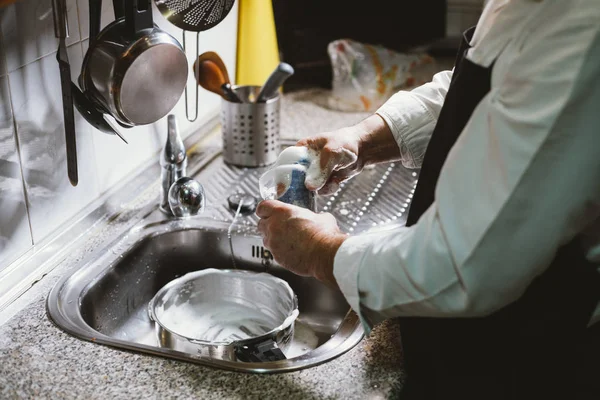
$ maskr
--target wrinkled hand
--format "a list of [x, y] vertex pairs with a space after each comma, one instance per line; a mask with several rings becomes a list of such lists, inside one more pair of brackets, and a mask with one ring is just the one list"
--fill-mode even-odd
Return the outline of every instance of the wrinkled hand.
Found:
[[297, 145], [307, 147], [318, 154], [318, 161], [310, 165], [305, 184], [309, 190], [318, 191], [319, 194], [326, 195], [336, 192], [340, 184], [361, 172], [364, 166], [384, 162], [400, 160], [401, 156], [400, 149], [387, 123], [379, 115], [374, 114], [355, 125], [337, 130], [316, 135], [299, 141]]
[[280, 265], [301, 276], [312, 276], [331, 286], [337, 286], [333, 273], [333, 263], [336, 252], [347, 236], [339, 230], [335, 218], [330, 214], [326, 213], [316, 214], [309, 210], [273, 200], [265, 200], [258, 205], [256, 213], [261, 219], [258, 224], [258, 229], [263, 236], [263, 242], [266, 248], [270, 250], [274, 258]]
[[[363, 170], [364, 163], [359, 155], [359, 150], [361, 146], [361, 135], [360, 130], [353, 126], [330, 132], [323, 133], [301, 140], [296, 144], [299, 146], [305, 146], [314, 151], [319, 155], [316, 165], [311, 165], [308, 169], [315, 169], [316, 173], [320, 169], [321, 173], [307, 174], [307, 179], [305, 184], [309, 190], [316, 191], [322, 195], [332, 194], [338, 190], [340, 183], [349, 179], [359, 173]], [[314, 175], [317, 179], [310, 179]]]

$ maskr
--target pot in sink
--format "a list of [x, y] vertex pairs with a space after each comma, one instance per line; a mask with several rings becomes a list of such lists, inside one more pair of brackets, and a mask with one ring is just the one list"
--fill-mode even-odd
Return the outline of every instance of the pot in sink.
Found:
[[290, 346], [294, 332], [294, 323], [299, 313], [296, 296], [288, 283], [267, 273], [237, 270], [222, 270], [209, 268], [187, 274], [170, 282], [158, 291], [148, 306], [150, 318], [154, 322], [158, 340], [161, 346], [201, 357], [230, 361], [259, 362], [282, 360], [286, 358], [283, 352]]

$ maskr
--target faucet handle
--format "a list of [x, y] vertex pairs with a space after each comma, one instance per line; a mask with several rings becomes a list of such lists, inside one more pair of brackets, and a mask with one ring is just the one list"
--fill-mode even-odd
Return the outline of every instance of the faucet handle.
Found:
[[173, 183], [169, 190], [168, 197], [169, 204], [172, 214], [176, 217], [187, 217], [196, 215], [203, 212], [205, 207], [205, 194], [203, 186], [197, 181], [189, 177], [182, 177]]

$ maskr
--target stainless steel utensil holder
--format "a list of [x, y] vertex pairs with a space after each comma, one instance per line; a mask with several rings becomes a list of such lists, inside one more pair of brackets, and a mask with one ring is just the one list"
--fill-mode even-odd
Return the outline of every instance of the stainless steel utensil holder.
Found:
[[222, 99], [221, 116], [224, 161], [229, 164], [244, 167], [258, 167], [270, 165], [276, 161], [279, 154], [280, 144], [280, 97], [279, 93], [262, 103], [253, 103], [260, 90], [261, 86], [234, 86], [233, 90], [241, 97], [242, 103], [235, 103]]

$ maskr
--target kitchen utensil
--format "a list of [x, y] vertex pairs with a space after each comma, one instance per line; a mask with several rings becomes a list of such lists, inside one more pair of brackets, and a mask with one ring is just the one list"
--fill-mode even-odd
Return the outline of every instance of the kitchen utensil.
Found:
[[221, 99], [221, 120], [223, 147], [223, 157], [225, 162], [231, 165], [246, 167], [256, 167], [269, 165], [276, 162], [280, 147], [279, 141], [280, 137], [280, 97], [278, 91], [273, 97], [262, 103], [250, 102], [249, 97], [258, 95], [260, 86], [234, 86], [233, 89], [243, 102], [236, 103]]
[[98, 35], [100, 31], [101, 23], [102, 0], [89, 0], [88, 5], [89, 3], [89, 41], [91, 42], [95, 40]]
[[241, 100], [235, 92], [232, 87], [230, 83], [224, 83], [221, 87], [222, 90], [225, 95], [226, 100], [233, 102], [239, 103], [243, 102]]
[[[206, 61], [213, 63], [218, 69], [223, 77], [222, 79], [216, 77], [216, 72], [212, 72], [215, 76], [215, 78], [224, 83], [220, 87], [225, 94], [227, 100], [235, 102], [241, 102], [241, 100], [233, 90], [231, 86], [231, 82], [229, 77], [227, 68], [225, 64], [221, 58], [216, 52], [212, 51], [208, 51], [201, 54], [196, 61], [199, 65]], [[200, 79], [201, 72], [197, 68], [195, 69], [197, 72], [196, 79]], [[210, 73], [212, 71], [206, 71], [206, 73]]]
[[128, 127], [153, 123], [166, 115], [175, 105], [181, 96], [186, 85], [188, 70], [187, 59], [181, 46], [177, 40], [153, 24], [151, 0], [124, 0], [125, 17], [116, 20], [103, 29], [90, 45], [83, 62], [79, 83], [85, 95], [106, 110], [120, 125]]
[[256, 362], [281, 360], [286, 358], [281, 350], [286, 350], [292, 339], [294, 331], [294, 323], [299, 313], [296, 296], [288, 283], [267, 273], [237, 270], [221, 270], [209, 268], [187, 274], [170, 282], [158, 291], [149, 303], [148, 310], [150, 317], [155, 323], [155, 329], [161, 346], [199, 356], [231, 361], [247, 361]]
[[113, 0], [113, 9], [115, 20], [117, 20], [125, 17], [125, 5], [123, 0]]
[[176, 217], [187, 217], [196, 215], [203, 212], [205, 207], [205, 194], [203, 186], [195, 180], [185, 176], [178, 179], [170, 188], [168, 194], [168, 201], [172, 214]]
[[183, 30], [195, 32], [201, 32], [212, 28], [220, 23], [229, 13], [233, 7], [235, 0], [198, 0], [194, 1], [180, 0], [155, 0], [155, 4], [164, 17], [171, 23]]
[[256, 102], [264, 102], [268, 99], [274, 96], [279, 89], [283, 84], [286, 79], [293, 75], [294, 71], [293, 67], [285, 62], [281, 62], [271, 74], [266, 81], [260, 91], [256, 99]]
[[[71, 82], [71, 90], [75, 107], [88, 123], [98, 130], [104, 133], [116, 135], [126, 143], [128, 143], [126, 139], [119, 133], [116, 127], [116, 122], [112, 123], [106, 113], [99, 104], [96, 104], [83, 93], [75, 83]], [[90, 21], [89, 32], [90, 41], [93, 42], [99, 33], [101, 22], [101, 16], [102, 0], [89, 0]]]
[[241, 101], [237, 95], [233, 90], [230, 83], [227, 82], [222, 70], [211, 60], [197, 61], [195, 62], [200, 65], [194, 65], [194, 69], [198, 72], [197, 78], [198, 84], [205, 89], [218, 95], [231, 102], [241, 103]]
[[71, 89], [75, 106], [81, 115], [85, 118], [88, 123], [98, 130], [104, 133], [116, 135], [127, 144], [127, 140], [120, 134], [115, 126], [109, 122], [108, 118], [104, 112], [90, 101], [72, 81], [71, 83]]
[[216, 52], [212, 51], [207, 51], [198, 56], [197, 60], [198, 62], [207, 61], [212, 61], [218, 68], [221, 72], [224, 78], [225, 82], [229, 83], [231, 82], [226, 65], [220, 56]]
[[65, 39], [68, 35], [66, 0], [53, 0], [53, 11], [55, 30], [55, 35], [59, 40], [59, 45], [56, 57], [59, 65], [61, 84], [64, 125], [65, 133], [67, 170], [70, 183], [75, 187], [78, 183], [76, 136], [73, 103], [73, 99], [71, 89], [71, 74]]
[[[232, 8], [235, 0], [197, 0], [193, 1], [183, 0], [155, 0], [155, 4], [164, 17], [174, 25], [183, 30], [182, 36], [184, 53], [187, 49], [185, 31], [189, 31], [196, 32], [196, 59], [198, 59], [199, 53], [199, 36], [200, 32], [207, 30], [217, 25], [228, 15]], [[198, 95], [199, 91], [197, 83], [195, 86], [195, 114], [194, 118], [190, 118], [188, 104], [188, 89], [186, 85], [185, 89], [185, 95], [186, 117], [188, 121], [193, 122], [197, 119], [198, 113]]]

